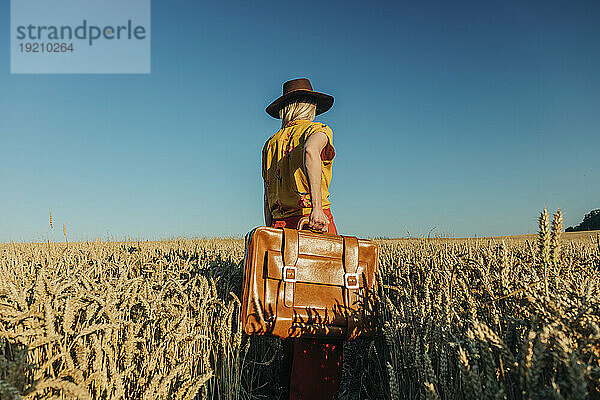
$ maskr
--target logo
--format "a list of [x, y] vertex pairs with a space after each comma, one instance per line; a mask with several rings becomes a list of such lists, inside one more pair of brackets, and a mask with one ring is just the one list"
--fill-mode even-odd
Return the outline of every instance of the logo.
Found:
[[37, 26], [31, 24], [27, 26], [17, 26], [17, 40], [40, 41], [45, 42], [60, 41], [87, 40], [90, 47], [95, 40], [101, 39], [112, 40], [131, 39], [142, 40], [146, 39], [146, 28], [140, 25], [133, 27], [131, 20], [128, 20], [126, 25], [119, 26], [119, 25], [101, 27], [93, 25], [88, 26], [88, 22], [84, 19], [82, 24], [74, 28], [68, 25], [59, 27], [55, 26]]
[[150, 73], [150, 0], [59, 0], [11, 0], [11, 73]]

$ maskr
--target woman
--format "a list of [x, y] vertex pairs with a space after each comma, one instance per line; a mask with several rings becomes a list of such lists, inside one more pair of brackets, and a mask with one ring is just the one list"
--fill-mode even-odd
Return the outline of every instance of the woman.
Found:
[[[332, 177], [332, 165], [335, 154], [332, 130], [325, 124], [314, 122], [315, 116], [325, 112], [333, 106], [333, 96], [313, 91], [309, 79], [301, 78], [285, 82], [283, 86], [283, 95], [268, 106], [266, 112], [272, 117], [281, 119], [281, 129], [267, 140], [262, 153], [262, 172], [264, 183], [264, 213], [266, 226], [296, 228], [299, 219], [303, 216], [309, 216], [308, 228], [338, 234], [330, 210], [329, 187]], [[284, 339], [284, 360], [281, 372], [282, 384], [284, 388], [284, 399], [329, 399], [336, 398], [341, 375], [343, 342], [339, 340], [298, 339]]]

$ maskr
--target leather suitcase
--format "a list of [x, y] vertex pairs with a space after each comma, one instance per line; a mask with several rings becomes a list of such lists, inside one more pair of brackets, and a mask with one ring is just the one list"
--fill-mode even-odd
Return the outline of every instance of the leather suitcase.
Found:
[[374, 317], [373, 312], [375, 275], [378, 268], [378, 246], [376, 242], [348, 236], [341, 236], [328, 233], [318, 233], [301, 229], [307, 218], [302, 218], [297, 229], [258, 227], [248, 233], [245, 240], [244, 276], [241, 313], [242, 325], [246, 334], [269, 335], [280, 337], [338, 337], [351, 339], [374, 332]]

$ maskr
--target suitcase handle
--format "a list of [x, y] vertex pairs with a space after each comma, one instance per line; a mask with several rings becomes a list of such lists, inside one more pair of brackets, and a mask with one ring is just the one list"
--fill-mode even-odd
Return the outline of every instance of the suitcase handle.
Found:
[[[298, 222], [297, 226], [297, 230], [302, 230], [305, 224], [306, 225], [307, 225], [309, 221], [309, 217], [307, 216], [303, 216]], [[309, 228], [311, 232], [320, 233], [325, 233], [327, 232], [311, 229]]]

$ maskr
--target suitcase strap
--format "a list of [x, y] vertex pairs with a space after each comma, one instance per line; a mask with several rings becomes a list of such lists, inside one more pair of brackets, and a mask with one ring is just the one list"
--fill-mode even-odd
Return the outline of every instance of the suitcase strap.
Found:
[[285, 294], [284, 301], [286, 307], [292, 308], [294, 304], [294, 285], [296, 278], [296, 268], [299, 251], [299, 246], [298, 231], [294, 229], [290, 229], [284, 228], [283, 241], [284, 245], [283, 258], [284, 272], [283, 270], [284, 290]]
[[358, 327], [361, 320], [361, 316], [359, 294], [359, 278], [357, 274], [358, 268], [358, 251], [359, 247], [357, 238], [350, 236], [343, 236], [344, 249], [343, 264], [345, 271], [344, 284], [345, 282], [346, 306], [346, 316], [348, 327], [348, 338], [354, 338], [358, 333]]
[[[358, 251], [359, 247], [357, 238], [350, 236], [342, 236], [343, 240], [344, 254], [343, 252], [344, 280], [345, 286], [344, 290], [346, 303], [345, 310], [348, 329], [348, 337], [354, 337], [358, 332], [358, 327], [361, 321], [361, 315], [359, 295], [359, 278], [357, 274], [358, 268]], [[299, 250], [298, 230], [293, 229], [283, 228], [283, 262], [284, 268], [282, 276], [283, 278], [283, 290], [279, 290], [279, 298], [277, 302], [277, 319], [283, 322], [283, 320], [293, 322], [294, 304], [294, 294], [296, 275], [296, 266], [298, 258]]]
[[[276, 311], [276, 321], [275, 330], [280, 326], [290, 326], [293, 322], [294, 288], [296, 276], [296, 267], [299, 249], [298, 240], [298, 231], [294, 229], [283, 228], [283, 251], [282, 255], [284, 268], [282, 272], [283, 283], [283, 290], [279, 289]], [[285, 335], [286, 331], [280, 334]]]

